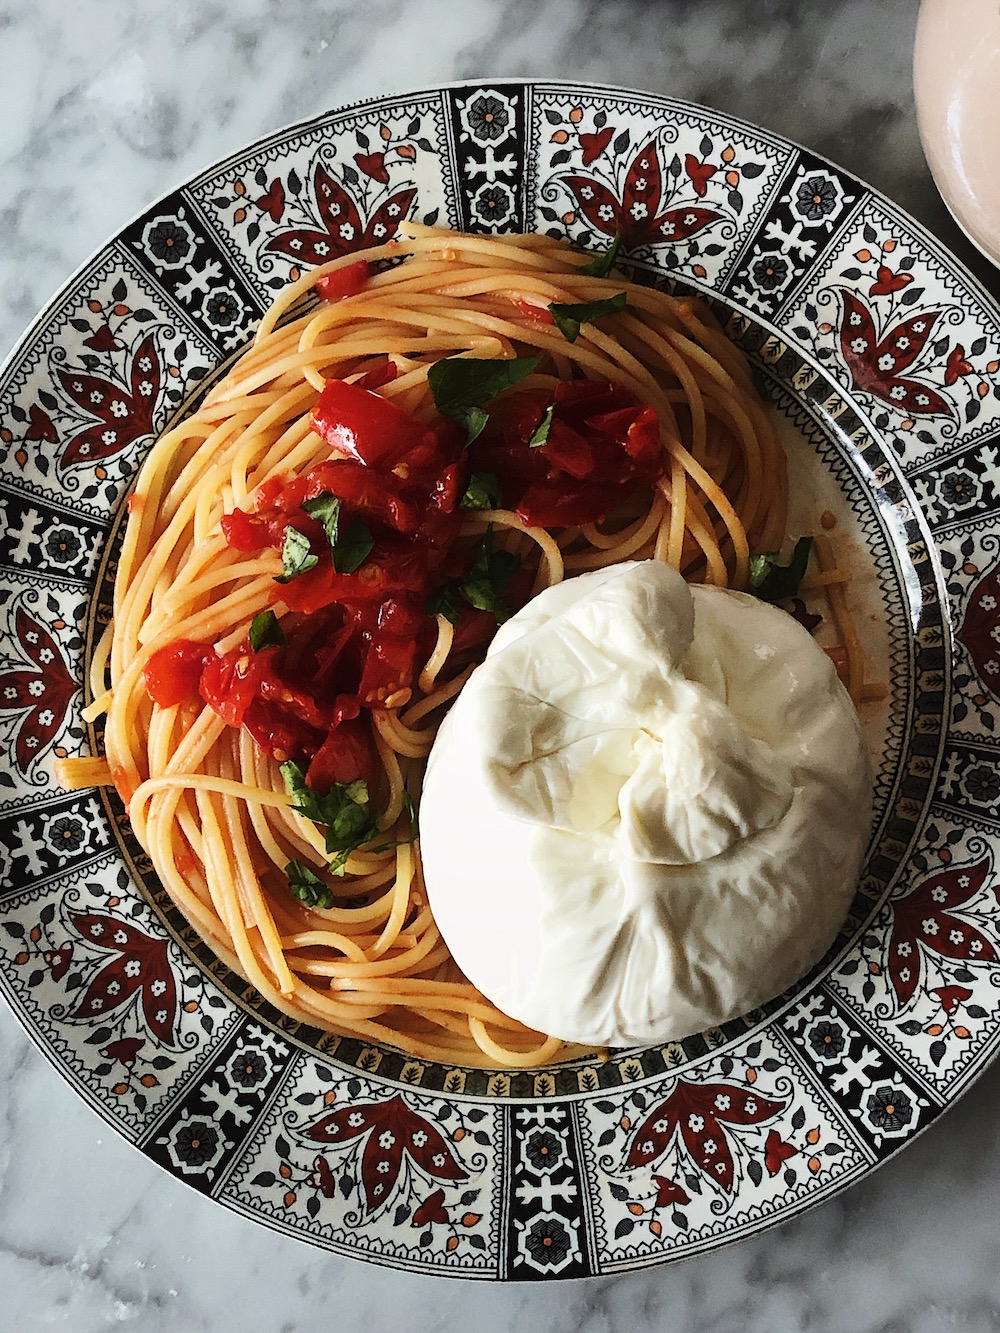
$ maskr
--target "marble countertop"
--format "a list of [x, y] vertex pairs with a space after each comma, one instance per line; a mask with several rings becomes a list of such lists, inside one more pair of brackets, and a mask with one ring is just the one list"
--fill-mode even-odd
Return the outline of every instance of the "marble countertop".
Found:
[[[532, 0], [371, 0], [363, 6], [343, 0], [176, 0], [169, 6], [135, 5], [123, 0], [34, 0], [31, 5], [0, 4], [0, 354], [6, 353], [34, 312], [93, 249], [152, 199], [213, 160], [281, 125], [351, 99], [485, 74], [548, 75], [629, 85], [698, 101], [745, 117], [833, 158], [909, 208], [1000, 296], [1000, 275], [972, 250], [944, 211], [923, 161], [913, 111], [909, 65], [918, 0], [833, 0], [811, 5], [792, 0]], [[993, 1111], [1000, 1092], [1000, 1068], [994, 1068], [902, 1157], [834, 1200], [766, 1236], [675, 1268], [567, 1285], [493, 1288], [381, 1270], [324, 1254], [230, 1214], [160, 1171], [101, 1123], [38, 1054], [6, 1008], [0, 1009], [0, 1331], [55, 1327], [86, 1333], [122, 1326], [149, 1331], [307, 1330], [330, 1324], [421, 1333], [472, 1323], [483, 1332], [544, 1326], [554, 1333], [668, 1329], [694, 1333], [779, 1333], [799, 1329], [926, 1333], [946, 1329], [969, 1333], [1000, 1327], [1000, 1127]]]

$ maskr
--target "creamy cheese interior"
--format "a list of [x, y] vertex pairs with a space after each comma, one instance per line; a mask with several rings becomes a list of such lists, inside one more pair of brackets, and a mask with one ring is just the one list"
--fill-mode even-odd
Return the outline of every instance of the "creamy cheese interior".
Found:
[[586, 574], [546, 590], [499, 630], [484, 663], [473, 673], [439, 732], [429, 759], [420, 809], [420, 841], [430, 905], [447, 944], [465, 973], [502, 1011], [545, 1033], [594, 1045], [644, 1044], [676, 1039], [732, 1019], [782, 992], [820, 959], [835, 937], [857, 885], [871, 818], [869, 769], [857, 714], [826, 655], [787, 613], [740, 593], [688, 585], [664, 564], [644, 560]]

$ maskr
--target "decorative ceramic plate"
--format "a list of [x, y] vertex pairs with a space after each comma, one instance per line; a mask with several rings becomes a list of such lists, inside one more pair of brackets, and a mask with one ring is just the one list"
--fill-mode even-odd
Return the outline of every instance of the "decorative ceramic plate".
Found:
[[[772, 135], [709, 110], [626, 90], [504, 81], [430, 90], [334, 112], [261, 141], [157, 202], [100, 251], [37, 318], [0, 377], [0, 986], [31, 1035], [79, 1094], [151, 1159], [229, 1208], [333, 1251], [425, 1272], [497, 1279], [561, 1278], [622, 1271], [689, 1256], [761, 1230], [840, 1190], [901, 1149], [968, 1086], [1000, 1046], [1000, 737], [1000, 321], [996, 307], [947, 253], [900, 210], [842, 171]], [[520, 1074], [445, 1067], [292, 1025], [213, 958], [167, 900], [112, 793], [64, 793], [52, 778], [55, 757], [89, 751], [96, 738], [81, 721], [85, 664], [106, 617], [126, 492], [150, 443], [245, 344], [272, 295], [308, 266], [389, 237], [405, 216], [481, 231], [548, 230], [596, 251], [618, 231], [634, 273], [707, 296], [755, 366], [788, 440], [800, 531], [829, 508], [855, 574], [851, 592], [873, 675], [888, 687], [864, 712], [875, 777], [876, 818], [869, 857], [851, 915], [831, 955], [799, 988], [739, 1022], [685, 1041]]]

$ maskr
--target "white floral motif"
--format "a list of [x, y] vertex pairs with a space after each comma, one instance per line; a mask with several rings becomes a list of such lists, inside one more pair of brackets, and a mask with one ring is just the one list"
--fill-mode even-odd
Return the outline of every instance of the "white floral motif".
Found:
[[141, 963], [136, 959], [130, 959], [125, 966], [125, 972], [128, 977], [137, 977], [141, 971]]
[[866, 350], [868, 346], [867, 340], [862, 338], [857, 338], [851, 341], [851, 348], [855, 353], [860, 354]]
[[853, 312], [848, 319], [851, 326], [857, 326], [861, 324], [861, 315], [857, 312]]
[[614, 210], [610, 205], [604, 204], [599, 207], [598, 211], [598, 215], [602, 220], [607, 221], [611, 220], [614, 215]]
[[938, 924], [934, 919], [929, 918], [922, 921], [921, 926], [924, 933], [933, 936], [937, 934], [939, 929]]
[[757, 1104], [754, 1098], [748, 1098], [745, 1103], [745, 1111], [748, 1115], [752, 1115], [756, 1114], [757, 1108]]
[[39, 661], [44, 664], [48, 664], [54, 660], [54, 654], [52, 650], [48, 648], [44, 648], [39, 652], [38, 657]]
[[897, 955], [904, 957], [908, 957], [912, 952], [912, 945], [906, 941], [902, 941], [897, 946]]
[[111, 406], [111, 412], [114, 417], [121, 418], [127, 416], [128, 412], [127, 406], [122, 399], [115, 399]]
[[894, 401], [899, 401], [905, 398], [906, 394], [905, 386], [900, 385], [895, 385], [890, 391], [890, 396]]
[[957, 945], [963, 941], [964, 935], [962, 931], [955, 929], [949, 932], [949, 938], [950, 942]]
[[380, 1147], [386, 1150], [390, 1149], [396, 1143], [395, 1136], [389, 1131], [384, 1131], [379, 1137], [378, 1142]]
[[970, 884], [970, 878], [966, 873], [958, 877], [958, 883], [961, 888], [968, 888]]
[[644, 218], [648, 215], [648, 209], [646, 204], [640, 201], [636, 201], [630, 208], [630, 212], [633, 218], [637, 220]]
[[996, 598], [989, 594], [986, 594], [979, 599], [979, 607], [987, 612], [996, 609], [997, 603]]
[[704, 1119], [699, 1115], [693, 1114], [688, 1117], [688, 1127], [692, 1132], [697, 1133], [703, 1129], [704, 1125]]
[[982, 941], [978, 939], [973, 939], [970, 943], [969, 947], [971, 953], [979, 953], [982, 951], [983, 945]]
[[166, 989], [166, 983], [161, 979], [156, 979], [151, 985], [150, 989], [152, 994], [158, 997], [165, 993]]
[[350, 1113], [348, 1117], [348, 1126], [355, 1128], [362, 1126], [364, 1122], [364, 1117], [362, 1113], [356, 1111]]
[[417, 1130], [412, 1136], [412, 1143], [419, 1148], [423, 1146], [427, 1141], [427, 1136], [426, 1132], [422, 1130]]
[[45, 709], [39, 714], [38, 719], [39, 723], [44, 726], [49, 726], [54, 720], [54, 715], [53, 711], [49, 709]]
[[947, 899], [947, 891], [943, 886], [937, 885], [932, 889], [931, 894], [932, 900], [938, 903], [944, 903]]
[[342, 239], [349, 240], [353, 239], [355, 231], [353, 224], [346, 222], [340, 225], [339, 232]]
[[442, 1153], [438, 1153], [433, 1156], [432, 1163], [439, 1168], [445, 1165], [446, 1159], [445, 1155]]
[[706, 1156], [714, 1155], [717, 1150], [717, 1145], [714, 1139], [707, 1139], [703, 1145], [703, 1150]]
[[35, 697], [38, 697], [44, 694], [45, 690], [44, 681], [35, 679], [29, 682], [28, 689], [29, 694]]
[[726, 1094], [719, 1093], [716, 1097], [714, 1101], [715, 1108], [718, 1110], [728, 1110], [731, 1104], [731, 1098]]
[[124, 945], [128, 943], [128, 937], [127, 933], [121, 930], [117, 930], [113, 937], [115, 944]]
[[878, 365], [881, 370], [886, 371], [891, 370], [895, 363], [895, 358], [890, 354], [887, 353], [878, 358]]

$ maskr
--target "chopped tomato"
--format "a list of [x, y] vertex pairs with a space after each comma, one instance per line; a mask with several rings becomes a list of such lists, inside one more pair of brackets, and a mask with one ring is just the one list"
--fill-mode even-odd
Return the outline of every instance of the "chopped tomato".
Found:
[[212, 646], [180, 638], [153, 653], [143, 668], [143, 675], [148, 695], [159, 707], [171, 707], [197, 695], [199, 682], [206, 657], [214, 655]]
[[[501, 480], [503, 503], [531, 525], [559, 527], [600, 521], [640, 486], [652, 483], [663, 469], [659, 425], [654, 409], [637, 401], [628, 391], [609, 383], [581, 380], [560, 383], [553, 393], [542, 390], [526, 390], [509, 395], [496, 404], [485, 429], [469, 450], [472, 469], [495, 473]], [[546, 417], [549, 406], [553, 409], [545, 442], [533, 447], [528, 443]]]
[[316, 292], [321, 300], [332, 302], [354, 295], [364, 289], [370, 275], [370, 265], [363, 259], [339, 268], [319, 279], [315, 285]]
[[433, 430], [420, 424], [412, 415], [374, 392], [339, 379], [331, 379], [327, 383], [312, 411], [310, 420], [313, 430], [340, 452], [367, 465], [390, 468], [406, 460], [411, 462], [425, 450], [435, 452], [436, 435]]
[[392, 381], [396, 378], [398, 372], [395, 362], [387, 356], [382, 362], [368, 371], [355, 382], [355, 386], [368, 390], [375, 390]]

